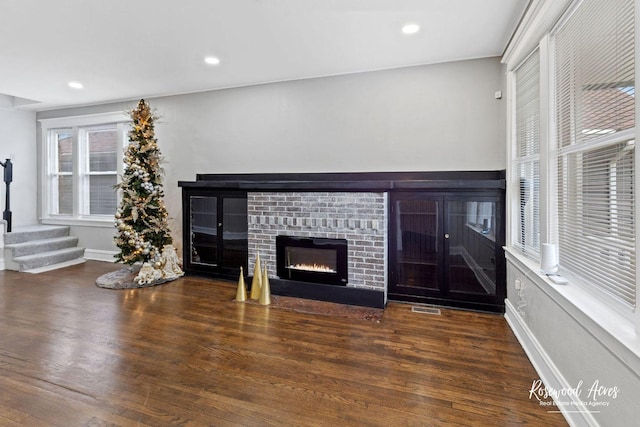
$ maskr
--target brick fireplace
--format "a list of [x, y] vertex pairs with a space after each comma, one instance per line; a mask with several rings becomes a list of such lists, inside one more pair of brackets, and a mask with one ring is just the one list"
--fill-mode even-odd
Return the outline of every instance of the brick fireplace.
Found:
[[[348, 279], [345, 288], [352, 290], [374, 291], [386, 301], [387, 279], [387, 194], [371, 192], [248, 192], [247, 200], [249, 272], [253, 272], [256, 253], [260, 254], [262, 265], [268, 268], [270, 280], [274, 279], [289, 282], [284, 278], [278, 277], [276, 265], [276, 236], [292, 236], [304, 238], [341, 239], [347, 240]], [[309, 284], [297, 283], [293, 287], [286, 283], [289, 289], [311, 286]], [[314, 292], [338, 292], [334, 289], [317, 290]]]

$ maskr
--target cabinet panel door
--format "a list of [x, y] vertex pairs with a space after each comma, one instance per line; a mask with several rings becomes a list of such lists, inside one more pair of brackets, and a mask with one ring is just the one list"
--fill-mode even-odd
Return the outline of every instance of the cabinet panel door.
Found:
[[231, 197], [225, 196], [222, 200], [222, 245], [221, 256], [222, 254], [221, 267], [238, 270], [242, 266], [246, 272], [247, 268], [248, 246], [248, 232], [247, 201], [247, 197]]
[[449, 200], [445, 201], [446, 213], [446, 232], [447, 236], [446, 249], [447, 254], [445, 263], [448, 293], [453, 297], [460, 297], [464, 294], [468, 294], [470, 300], [474, 300], [473, 295], [482, 296], [496, 296], [496, 202], [490, 199], [469, 197], [456, 200]]
[[213, 196], [190, 196], [190, 226], [191, 246], [190, 261], [194, 264], [201, 264], [213, 266], [218, 265], [218, 198]]
[[407, 301], [413, 301], [484, 310], [500, 311], [505, 297], [504, 258], [502, 247], [504, 243], [503, 206], [499, 195], [462, 193], [397, 192], [391, 194], [389, 244], [389, 298]]
[[441, 198], [417, 197], [400, 195], [392, 199], [392, 235], [393, 241], [391, 258], [393, 262], [394, 271], [392, 275], [393, 279], [390, 285], [390, 293], [418, 295], [440, 294], [442, 287], [442, 271], [440, 267], [442, 260], [442, 237]]

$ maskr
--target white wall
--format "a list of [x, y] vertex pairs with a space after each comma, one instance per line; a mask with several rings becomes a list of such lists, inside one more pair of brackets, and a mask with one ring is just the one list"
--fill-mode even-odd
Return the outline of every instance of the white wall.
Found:
[[[36, 113], [19, 110], [13, 107], [13, 97], [0, 94], [0, 161], [4, 162], [6, 158], [11, 158], [13, 165], [13, 181], [10, 188], [11, 198], [12, 223], [14, 227], [26, 225], [32, 225], [37, 223], [37, 181], [38, 171], [36, 157]], [[0, 212], [5, 210], [5, 185], [2, 180], [4, 169], [0, 167]]]
[[[182, 180], [193, 181], [196, 173], [390, 171], [492, 170], [505, 169], [505, 109], [503, 101], [494, 99], [494, 91], [503, 90], [503, 69], [499, 57], [324, 78], [302, 80], [158, 98], [148, 100], [161, 118], [155, 126], [158, 142], [165, 159], [165, 182], [166, 204], [173, 221], [171, 225], [177, 244], [181, 241], [181, 193], [176, 181]], [[38, 119], [69, 116], [130, 109], [136, 105], [132, 102], [44, 112], [38, 113]], [[88, 235], [82, 244], [90, 248], [107, 249], [103, 241], [92, 241]]]
[[[637, 345], [628, 347], [613, 336], [607, 326], [594, 321], [592, 316], [598, 314], [607, 316], [615, 329], [619, 329], [617, 335], [636, 335], [634, 330], [619, 332], [624, 329], [623, 323], [615, 321], [616, 313], [608, 313], [606, 308], [599, 310], [596, 304], [589, 304], [579, 290], [552, 284], [537, 273], [538, 267], [520, 257], [507, 255], [507, 319], [541, 378], [547, 387], [559, 390], [579, 389], [578, 396], [560, 396], [556, 399], [559, 406], [548, 408], [539, 408], [543, 411], [562, 409], [571, 426], [624, 426], [637, 425], [637, 400], [640, 395], [640, 360], [637, 355]], [[613, 394], [595, 395], [590, 392], [594, 384]], [[595, 310], [589, 313], [574, 303], [582, 299]], [[515, 287], [516, 279], [523, 285], [519, 291]], [[528, 390], [523, 390], [522, 399], [528, 399]]]

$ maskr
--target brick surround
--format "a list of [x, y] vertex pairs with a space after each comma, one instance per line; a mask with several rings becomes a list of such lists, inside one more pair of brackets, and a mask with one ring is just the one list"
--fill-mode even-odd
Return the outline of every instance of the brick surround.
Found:
[[248, 192], [248, 232], [249, 274], [253, 274], [256, 252], [260, 253], [261, 262], [267, 266], [270, 278], [276, 278], [276, 258], [275, 235], [280, 235], [342, 239], [346, 239], [348, 243], [348, 286], [356, 288], [376, 290], [387, 292], [387, 194], [370, 192]]

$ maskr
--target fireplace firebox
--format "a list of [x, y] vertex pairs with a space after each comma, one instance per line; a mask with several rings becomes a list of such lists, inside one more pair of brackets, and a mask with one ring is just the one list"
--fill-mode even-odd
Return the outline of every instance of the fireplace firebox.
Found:
[[343, 239], [313, 238], [278, 235], [276, 239], [276, 255], [277, 273], [280, 279], [335, 285], [346, 285], [348, 281], [347, 252], [347, 241]]

